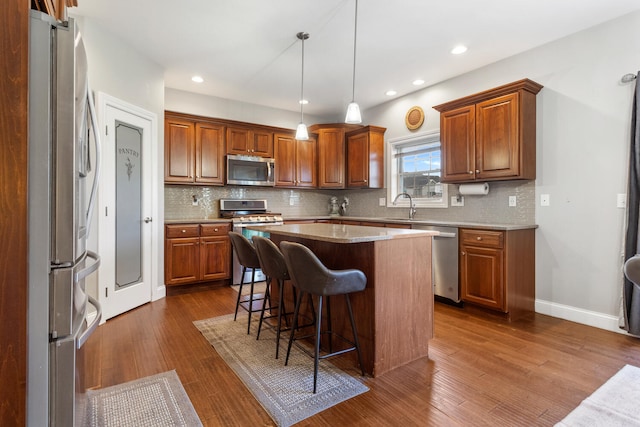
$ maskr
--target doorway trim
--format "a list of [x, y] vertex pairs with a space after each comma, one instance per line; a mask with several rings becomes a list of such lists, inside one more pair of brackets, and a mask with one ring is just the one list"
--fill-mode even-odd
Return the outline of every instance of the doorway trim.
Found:
[[[151, 160], [150, 171], [151, 189], [149, 194], [151, 205], [151, 256], [150, 301], [154, 301], [166, 296], [166, 289], [164, 283], [164, 271], [162, 259], [164, 254], [163, 247], [164, 237], [163, 228], [164, 216], [160, 204], [163, 199], [160, 192], [162, 190], [159, 185], [159, 170], [162, 165], [159, 161], [159, 149], [164, 144], [159, 144], [158, 137], [158, 119], [156, 114], [102, 92], [97, 92], [96, 98], [98, 121], [100, 125], [100, 134], [103, 141], [107, 141], [107, 111], [109, 107], [140, 117], [150, 122], [150, 154]], [[100, 247], [100, 235], [106, 232], [105, 209], [105, 198], [102, 193], [103, 186], [99, 186], [98, 208], [96, 209], [98, 218], [98, 247]], [[104, 309], [108, 303], [105, 293], [106, 283], [100, 283], [100, 273], [96, 289], [98, 298]], [[103, 174], [102, 181], [113, 178], [116, 171], [106, 171], [103, 167]], [[101, 324], [106, 321], [104, 315]]]

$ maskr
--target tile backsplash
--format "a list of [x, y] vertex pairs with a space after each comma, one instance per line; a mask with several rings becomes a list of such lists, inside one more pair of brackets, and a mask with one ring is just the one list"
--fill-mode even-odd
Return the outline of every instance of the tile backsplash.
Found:
[[[219, 199], [267, 199], [269, 210], [283, 214], [285, 218], [291, 217], [323, 216], [329, 214], [329, 203], [331, 196], [337, 196], [340, 202], [344, 196], [350, 200], [346, 215], [364, 217], [383, 217], [404, 218], [408, 215], [407, 208], [390, 208], [379, 206], [379, 198], [387, 198], [386, 189], [372, 190], [307, 190], [233, 186], [215, 187], [172, 185], [165, 185], [165, 220], [215, 219], [219, 217]], [[489, 195], [483, 196], [464, 196], [464, 207], [434, 208], [418, 208], [415, 218], [424, 220], [514, 224], [535, 224], [535, 181], [505, 181], [490, 183]], [[458, 192], [458, 185], [449, 185], [449, 197], [456, 196]], [[509, 196], [516, 196], [517, 207], [508, 207]], [[197, 206], [192, 205], [195, 198]]]

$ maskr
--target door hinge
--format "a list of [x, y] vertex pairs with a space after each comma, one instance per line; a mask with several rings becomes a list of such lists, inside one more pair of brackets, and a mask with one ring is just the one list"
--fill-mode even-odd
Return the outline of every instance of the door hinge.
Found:
[[108, 288], [105, 288], [105, 297], [108, 298]]
[[109, 207], [105, 206], [105, 216], [108, 216], [108, 208]]
[[108, 135], [108, 127], [106, 124], [105, 129], [105, 135]]

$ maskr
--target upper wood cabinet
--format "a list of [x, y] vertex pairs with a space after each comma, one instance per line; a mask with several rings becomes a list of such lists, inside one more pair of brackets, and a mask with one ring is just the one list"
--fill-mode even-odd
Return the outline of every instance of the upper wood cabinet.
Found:
[[373, 126], [364, 126], [366, 127], [346, 133], [347, 155], [347, 188], [383, 188], [384, 184], [384, 136], [385, 128]]
[[318, 188], [324, 188], [341, 189], [345, 188], [346, 182], [345, 176], [346, 172], [346, 149], [345, 132], [361, 128], [363, 126], [346, 124], [318, 124], [309, 127], [309, 132], [317, 134], [318, 154]]
[[296, 140], [293, 134], [274, 134], [274, 152], [276, 168], [275, 171], [275, 186], [280, 187], [306, 187], [308, 188], [317, 187], [316, 148], [317, 143], [315, 137], [311, 135], [309, 139], [304, 141]]
[[273, 133], [260, 129], [255, 128], [227, 127], [227, 154], [235, 154], [257, 156], [271, 158], [274, 156], [274, 150]]
[[440, 131], [443, 166], [442, 182], [461, 182], [524, 179], [535, 180], [536, 168], [536, 94], [544, 87], [530, 80], [525, 79], [512, 83], [433, 107], [440, 112]]
[[197, 122], [170, 115], [165, 115], [165, 183], [181, 183], [215, 185], [224, 185], [224, 125], [204, 122]]

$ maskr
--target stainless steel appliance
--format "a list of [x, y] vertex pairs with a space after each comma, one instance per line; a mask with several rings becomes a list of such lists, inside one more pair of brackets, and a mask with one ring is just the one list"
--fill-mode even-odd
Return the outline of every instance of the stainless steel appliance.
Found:
[[[282, 215], [275, 213], [269, 213], [267, 210], [267, 200], [261, 199], [260, 200], [254, 199], [250, 200], [244, 199], [220, 199], [220, 215], [224, 218], [230, 218], [232, 221], [232, 230], [242, 234], [250, 240], [253, 235], [257, 235], [269, 237], [268, 233], [247, 229], [247, 225], [283, 225], [283, 220]], [[239, 263], [234, 250], [233, 257], [233, 284], [239, 284], [242, 277], [242, 268]], [[265, 277], [261, 270], [256, 270], [254, 281], [264, 281]], [[244, 282], [247, 283], [251, 281], [251, 272], [246, 272]]]
[[227, 175], [226, 184], [259, 186], [275, 186], [275, 162], [273, 158], [266, 158], [254, 156], [236, 155], [227, 155]]
[[[99, 144], [94, 110], [87, 81], [87, 61], [81, 37], [73, 19], [60, 23], [43, 13], [31, 11], [30, 24], [29, 129], [29, 184], [28, 188], [29, 238], [27, 423], [31, 426], [75, 426], [84, 423], [83, 344], [99, 323], [101, 315], [100, 304], [85, 293], [85, 278], [98, 269], [100, 257], [86, 248], [99, 174]], [[96, 315], [89, 326], [86, 322], [88, 302], [96, 307]], [[95, 148], [90, 146], [90, 131], [94, 134]]]
[[434, 286], [434, 293], [437, 297], [446, 298], [447, 302], [460, 303], [459, 287], [458, 264], [458, 227], [451, 227], [427, 225], [415, 225], [414, 223], [413, 228], [441, 232], [438, 236], [433, 236], [432, 255], [432, 278]]

